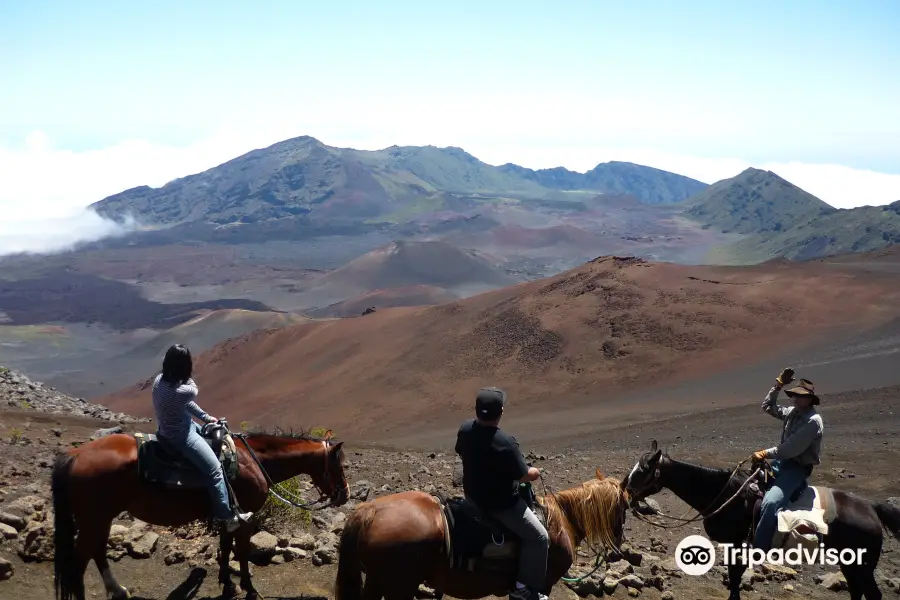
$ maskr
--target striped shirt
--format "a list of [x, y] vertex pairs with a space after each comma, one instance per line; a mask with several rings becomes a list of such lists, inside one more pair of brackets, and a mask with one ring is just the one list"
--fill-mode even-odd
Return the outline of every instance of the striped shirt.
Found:
[[210, 422], [213, 418], [200, 408], [194, 400], [198, 394], [198, 389], [193, 379], [188, 379], [187, 383], [175, 386], [162, 379], [162, 374], [158, 374], [155, 379], [152, 388], [152, 396], [156, 417], [158, 433], [164, 437], [171, 439], [183, 439], [187, 436], [191, 423], [191, 415], [205, 422]]

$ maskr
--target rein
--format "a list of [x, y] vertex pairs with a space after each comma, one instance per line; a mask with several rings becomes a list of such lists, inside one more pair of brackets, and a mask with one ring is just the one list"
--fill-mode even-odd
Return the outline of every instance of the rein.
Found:
[[[326, 494], [314, 482], [314, 485], [320, 494], [320, 498], [314, 502], [308, 503], [304, 503], [294, 494], [282, 489], [282, 494], [293, 497], [293, 499], [285, 498], [276, 491], [277, 484], [273, 481], [263, 466], [252, 448], [247, 441], [247, 436], [243, 433], [231, 434], [240, 439], [248, 451], [251, 457], [262, 473], [268, 485], [268, 492], [284, 503], [297, 508], [309, 510], [320, 510], [331, 507], [335, 501], [326, 497]], [[327, 478], [330, 474], [328, 462], [327, 441], [323, 441], [325, 448], [325, 477]], [[324, 499], [328, 499], [330, 503], [320, 506], [315, 506]]]
[[632, 506], [632, 512], [635, 518], [658, 528], [665, 529], [674, 529], [685, 526], [699, 520], [703, 520], [714, 517], [726, 507], [741, 494], [744, 490], [756, 477], [763, 470], [760, 466], [750, 475], [733, 495], [714, 511], [709, 514], [705, 514], [716, 502], [720, 498], [734, 478], [740, 468], [751, 457], [748, 457], [738, 463], [723, 488], [706, 509], [702, 511], [698, 510], [696, 515], [690, 519], [669, 516], [659, 512], [660, 516], [675, 521], [683, 521], [679, 524], [669, 526], [652, 521], [644, 515], [640, 514]]

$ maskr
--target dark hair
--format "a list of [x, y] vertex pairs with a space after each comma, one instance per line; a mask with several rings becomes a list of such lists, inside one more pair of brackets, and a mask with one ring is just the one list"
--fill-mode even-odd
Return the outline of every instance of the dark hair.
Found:
[[181, 344], [175, 344], [168, 349], [163, 360], [162, 371], [162, 379], [173, 385], [179, 385], [184, 383], [192, 376], [192, 357], [189, 349]]

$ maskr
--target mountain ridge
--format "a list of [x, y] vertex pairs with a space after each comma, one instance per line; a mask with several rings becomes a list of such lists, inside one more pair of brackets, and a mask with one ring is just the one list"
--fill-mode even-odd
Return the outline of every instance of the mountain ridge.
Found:
[[[170, 181], [160, 188], [138, 186], [104, 198], [89, 206], [101, 215], [121, 221], [130, 211], [148, 222], [167, 225], [204, 221], [224, 225], [314, 214], [323, 218], [363, 219], [383, 217], [407, 204], [439, 202], [439, 193], [543, 198], [556, 191], [569, 190], [632, 194], [648, 204], [664, 204], [679, 201], [706, 187], [705, 183], [655, 168], [618, 161], [600, 164], [583, 174], [560, 168], [537, 171], [507, 164], [501, 167], [491, 166], [458, 147], [416, 146], [393, 146], [376, 150], [331, 147], [310, 136], [300, 136], [250, 151], [204, 171]], [[559, 173], [561, 178], [546, 177], [546, 173]]]

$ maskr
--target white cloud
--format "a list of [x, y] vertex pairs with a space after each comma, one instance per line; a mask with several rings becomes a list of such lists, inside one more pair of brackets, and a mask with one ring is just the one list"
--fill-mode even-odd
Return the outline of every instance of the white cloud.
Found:
[[136, 229], [136, 223], [132, 220], [127, 220], [123, 225], [100, 216], [92, 210], [78, 209], [73, 211], [67, 211], [59, 216], [27, 219], [5, 220], [0, 221], [0, 256], [17, 253], [47, 254], [71, 250], [79, 244], [123, 235]]
[[351, 133], [347, 128], [330, 136], [297, 123], [293, 126], [231, 128], [184, 146], [167, 145], [136, 139], [100, 149], [77, 152], [55, 147], [51, 138], [39, 131], [28, 135], [22, 148], [0, 148], [0, 253], [15, 251], [59, 251], [78, 243], [122, 233], [126, 230], [83, 208], [107, 196], [140, 185], [158, 187], [175, 178], [203, 171], [247, 152], [306, 132], [331, 145], [373, 150], [396, 144], [458, 145], [489, 164], [515, 163], [534, 168], [562, 166], [582, 172], [601, 162], [613, 160], [629, 161], [683, 174], [708, 183], [733, 176], [749, 166], [770, 170], [833, 205], [841, 208], [884, 204], [900, 199], [900, 176], [828, 164], [784, 163], [752, 163], [739, 158], [709, 158], [636, 148], [610, 148], [583, 144], [574, 148], [536, 140], [498, 144], [495, 130], [489, 140], [464, 128], [456, 136], [445, 127], [429, 130], [406, 127], [389, 136], [384, 130], [369, 136]]

